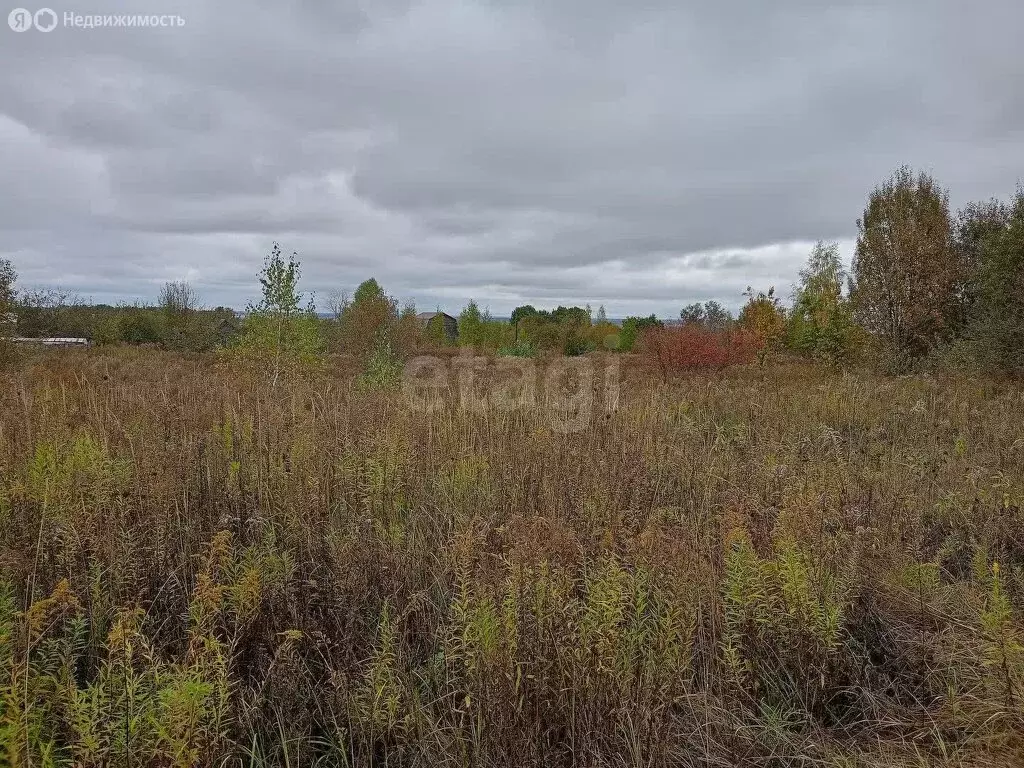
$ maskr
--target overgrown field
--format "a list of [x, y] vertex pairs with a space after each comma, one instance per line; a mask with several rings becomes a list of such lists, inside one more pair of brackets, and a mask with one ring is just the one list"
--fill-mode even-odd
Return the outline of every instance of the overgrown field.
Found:
[[143, 350], [48, 352], [3, 378], [0, 399], [0, 756], [14, 765], [766, 766], [1017, 765], [1024, 763], [1024, 391], [1018, 386], [983, 380], [888, 379], [783, 365], [671, 382], [626, 369], [616, 410], [595, 407], [583, 430], [562, 434], [544, 409], [413, 409], [402, 394], [366, 390], [342, 374], [272, 389], [218, 361]]

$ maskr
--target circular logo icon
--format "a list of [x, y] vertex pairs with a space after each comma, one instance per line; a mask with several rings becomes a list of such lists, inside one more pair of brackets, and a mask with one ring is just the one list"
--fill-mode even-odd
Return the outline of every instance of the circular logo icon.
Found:
[[16, 8], [8, 14], [8, 23], [11, 29], [16, 32], [23, 32], [32, 28], [33, 24], [33, 16], [31, 12], [23, 8]]
[[33, 21], [36, 28], [42, 32], [51, 32], [57, 25], [57, 18], [56, 14], [52, 9], [46, 8], [42, 8], [35, 13], [33, 17]]

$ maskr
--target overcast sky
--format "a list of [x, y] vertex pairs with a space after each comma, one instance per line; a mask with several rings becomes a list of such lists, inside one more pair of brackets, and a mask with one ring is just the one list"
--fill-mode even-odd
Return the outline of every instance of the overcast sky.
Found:
[[181, 28], [0, 30], [0, 255], [12, 259], [25, 286], [57, 286], [97, 301], [152, 300], [165, 280], [190, 280], [205, 304], [242, 307], [257, 291], [256, 275], [273, 240], [301, 255], [305, 287], [321, 300], [374, 275], [389, 293], [425, 309], [458, 310], [471, 296], [501, 315], [517, 305], [605, 304], [610, 316], [644, 313], [672, 316], [688, 301], [714, 299], [736, 307], [747, 284], [787, 294], [814, 239], [839, 239], [848, 258], [867, 193], [902, 162], [931, 172], [951, 190], [952, 203], [1011, 194], [1024, 175], [1024, 3], [1016, 0], [844, 3], [798, 0], [768, 2], [572, 0], [313, 0], [294, 2], [102, 1], [49, 6], [58, 14], [175, 13], [186, 21]]

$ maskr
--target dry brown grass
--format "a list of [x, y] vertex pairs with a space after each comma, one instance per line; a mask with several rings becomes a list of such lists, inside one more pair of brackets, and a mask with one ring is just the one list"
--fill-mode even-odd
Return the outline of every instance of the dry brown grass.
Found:
[[561, 435], [544, 410], [422, 413], [399, 395], [362, 391], [341, 373], [272, 390], [215, 359], [136, 350], [47, 353], [4, 375], [0, 398], [0, 738], [5, 758], [16, 765], [614, 765], [1016, 765], [1024, 761], [1024, 513], [1024, 391], [1000, 382], [837, 375], [795, 365], [661, 384], [627, 369], [618, 411], [596, 410], [583, 431]]

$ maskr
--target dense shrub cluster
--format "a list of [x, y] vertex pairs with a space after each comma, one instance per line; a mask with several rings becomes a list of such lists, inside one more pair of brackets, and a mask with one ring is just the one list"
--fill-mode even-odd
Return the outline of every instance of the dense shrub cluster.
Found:
[[738, 327], [727, 330], [716, 331], [696, 322], [680, 326], [647, 329], [641, 337], [638, 351], [651, 361], [664, 380], [673, 374], [690, 371], [717, 371], [732, 365], [743, 365], [753, 363], [767, 342], [758, 334], [744, 327]]
[[45, 337], [49, 336], [87, 338], [98, 344], [153, 344], [180, 351], [205, 351], [228, 344], [237, 339], [242, 324], [233, 310], [222, 307], [214, 309], [195, 309], [179, 314], [158, 306], [127, 305], [113, 306], [88, 304], [78, 301], [70, 301], [63, 295], [47, 291], [23, 292], [13, 307], [17, 322], [14, 332], [23, 337]]

